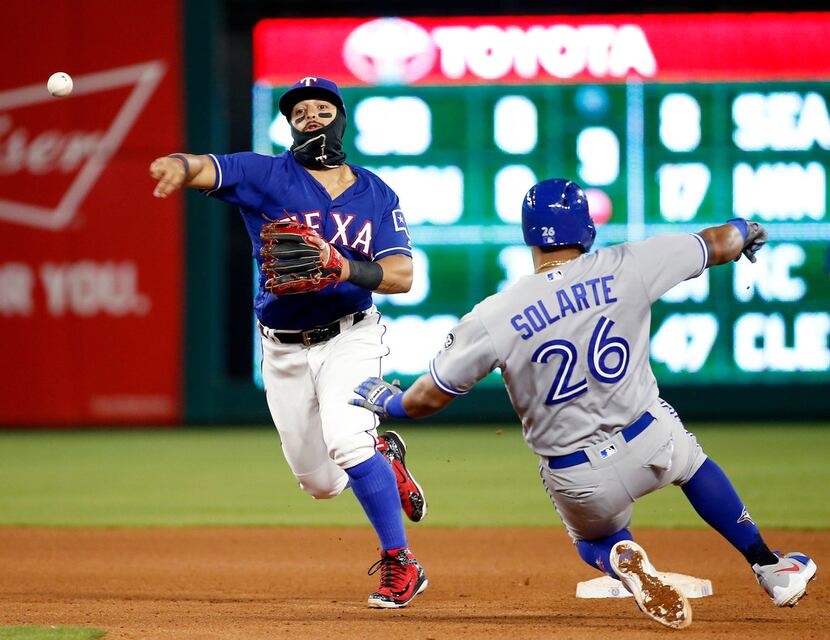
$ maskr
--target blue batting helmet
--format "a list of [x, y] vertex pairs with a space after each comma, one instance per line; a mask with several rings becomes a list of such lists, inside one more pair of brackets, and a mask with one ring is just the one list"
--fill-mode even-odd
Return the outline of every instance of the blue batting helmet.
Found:
[[579, 246], [586, 254], [590, 249], [596, 236], [596, 228], [590, 215], [586, 195], [580, 186], [572, 181], [564, 179], [549, 179], [536, 184], [526, 194], [522, 208], [522, 224], [525, 244], [532, 246], [549, 247], [572, 245]]
[[290, 119], [292, 109], [299, 101], [316, 98], [323, 99], [332, 103], [345, 113], [345, 108], [342, 97], [337, 86], [333, 81], [319, 77], [305, 77], [290, 87], [281, 97], [279, 101], [279, 108], [281, 113]]

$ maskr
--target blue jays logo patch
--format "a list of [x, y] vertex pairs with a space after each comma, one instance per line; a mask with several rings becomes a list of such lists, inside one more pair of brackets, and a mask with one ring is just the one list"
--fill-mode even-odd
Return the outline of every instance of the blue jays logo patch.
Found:
[[736, 522], [739, 524], [745, 523], [754, 525], [755, 524], [750, 515], [747, 509], [744, 507], [740, 516]]

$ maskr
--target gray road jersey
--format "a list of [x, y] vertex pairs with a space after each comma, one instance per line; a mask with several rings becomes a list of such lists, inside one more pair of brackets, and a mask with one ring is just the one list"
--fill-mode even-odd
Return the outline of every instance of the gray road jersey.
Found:
[[434, 383], [448, 394], [461, 395], [496, 368], [500, 368], [512, 405], [521, 418], [526, 442], [539, 455], [563, 455], [602, 441], [640, 416], [658, 396], [658, 388], [649, 363], [649, 335], [652, 303], [677, 283], [703, 273], [709, 257], [705, 241], [698, 235], [662, 235], [640, 242], [622, 244], [589, 253], [552, 271], [525, 276], [509, 288], [482, 301], [460, 320], [429, 367]]

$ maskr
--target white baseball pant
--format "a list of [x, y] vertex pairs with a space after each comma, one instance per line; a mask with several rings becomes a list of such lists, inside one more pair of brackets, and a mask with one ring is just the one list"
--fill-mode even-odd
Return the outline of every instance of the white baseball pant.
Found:
[[341, 493], [350, 479], [344, 470], [367, 460], [375, 453], [377, 418], [372, 413], [348, 404], [348, 400], [356, 397], [353, 390], [368, 377], [381, 375], [381, 358], [390, 352], [382, 340], [386, 327], [380, 323], [380, 314], [372, 306], [363, 320], [353, 325], [351, 315], [341, 321], [341, 332], [330, 340], [308, 347], [301, 344], [282, 344], [262, 336], [263, 357], [262, 372], [269, 409], [280, 437], [285, 458], [303, 490], [318, 499], [332, 498]]

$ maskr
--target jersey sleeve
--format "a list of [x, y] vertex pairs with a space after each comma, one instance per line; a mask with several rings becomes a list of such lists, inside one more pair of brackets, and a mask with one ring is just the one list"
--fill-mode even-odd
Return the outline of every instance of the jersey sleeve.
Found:
[[373, 244], [373, 259], [377, 260], [395, 254], [402, 254], [412, 257], [411, 242], [406, 221], [397, 196], [393, 194], [382, 216]]
[[257, 208], [263, 201], [269, 176], [273, 166], [273, 157], [249, 152], [221, 155], [208, 154], [208, 156], [214, 164], [216, 178], [213, 188], [201, 191], [205, 195], [212, 196], [232, 204]]
[[483, 323], [474, 314], [470, 313], [463, 317], [447, 336], [443, 347], [430, 363], [430, 374], [436, 386], [447, 394], [459, 396], [466, 394], [479, 381], [500, 365], [493, 342]]
[[635, 264], [651, 302], [656, 301], [667, 291], [682, 281], [699, 276], [706, 268], [709, 257], [708, 247], [705, 240], [697, 234], [686, 234], [682, 235], [660, 235], [643, 241], [624, 244], [628, 254]]

